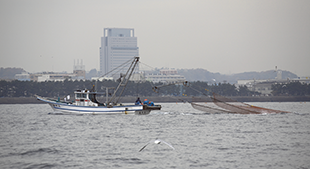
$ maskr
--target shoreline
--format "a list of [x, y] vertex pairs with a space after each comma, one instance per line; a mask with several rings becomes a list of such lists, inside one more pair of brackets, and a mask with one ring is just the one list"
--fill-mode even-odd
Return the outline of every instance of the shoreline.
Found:
[[[310, 96], [253, 96], [231, 96], [227, 97], [227, 98], [240, 102], [310, 102]], [[211, 102], [211, 99], [202, 96], [198, 97], [187, 96], [183, 97], [179, 96], [147, 96], [145, 97], [139, 97], [142, 101], [146, 98], [147, 99], [154, 102], [155, 104], [160, 103], [170, 103], [179, 102]], [[43, 102], [38, 100], [34, 97], [4, 97], [0, 98], [0, 104], [47, 104]], [[120, 99], [121, 103], [134, 103], [137, 98], [136, 96], [127, 96], [125, 97], [121, 97]], [[104, 102], [102, 97], [97, 100]]]

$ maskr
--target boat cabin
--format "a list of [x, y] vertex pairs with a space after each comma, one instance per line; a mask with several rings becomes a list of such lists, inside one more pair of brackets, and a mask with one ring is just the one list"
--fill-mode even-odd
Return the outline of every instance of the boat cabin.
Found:
[[96, 96], [95, 98], [96, 93], [95, 92], [91, 92], [88, 90], [77, 90], [74, 92], [75, 96], [75, 103], [73, 104], [80, 106], [98, 106], [98, 104], [96, 100]]

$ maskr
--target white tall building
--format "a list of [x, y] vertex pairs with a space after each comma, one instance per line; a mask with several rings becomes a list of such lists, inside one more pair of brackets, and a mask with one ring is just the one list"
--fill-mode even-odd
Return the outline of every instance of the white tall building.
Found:
[[117, 67], [134, 57], [139, 55], [137, 44], [137, 37], [134, 36], [134, 29], [124, 28], [104, 28], [104, 37], [101, 37], [100, 58], [100, 71], [103, 76], [105, 74]]

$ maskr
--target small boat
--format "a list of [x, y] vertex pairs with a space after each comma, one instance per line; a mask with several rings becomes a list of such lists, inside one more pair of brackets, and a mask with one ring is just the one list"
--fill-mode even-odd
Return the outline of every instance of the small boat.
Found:
[[[108, 92], [106, 92], [106, 96], [107, 100], [106, 103], [101, 103], [96, 100], [96, 95], [101, 93], [95, 92], [94, 85], [92, 90], [76, 90], [74, 93], [75, 99], [73, 102], [67, 101], [60, 101], [60, 99], [54, 99], [43, 97], [36, 95], [37, 99], [44, 102], [48, 103], [55, 111], [62, 112], [62, 114], [131, 114], [144, 115], [148, 114], [153, 110], [161, 110], [161, 105], [150, 106], [141, 104], [139, 105], [124, 105], [118, 102], [130, 78], [138, 61], [139, 61], [139, 57], [135, 57], [131, 65], [126, 74], [119, 78], [120, 82], [109, 101], [108, 99]], [[121, 90], [118, 97], [117, 96], [117, 90]]]

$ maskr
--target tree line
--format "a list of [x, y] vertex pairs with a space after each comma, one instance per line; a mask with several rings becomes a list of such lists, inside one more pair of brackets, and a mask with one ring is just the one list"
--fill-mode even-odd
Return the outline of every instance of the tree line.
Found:
[[[163, 95], [176, 96], [191, 96], [212, 95], [213, 92], [224, 96], [246, 96], [261, 95], [257, 92], [251, 91], [245, 86], [235, 87], [237, 86], [227, 83], [210, 84], [200, 81], [192, 82], [185, 84], [163, 85], [162, 83], [142, 82], [135, 83], [130, 80], [122, 96], [159, 96]], [[2, 80], [0, 83], [0, 97], [32, 97], [36, 94], [41, 96], [50, 97], [63, 97], [67, 95], [72, 95], [75, 90], [84, 89], [91, 90], [95, 85], [95, 90], [99, 92], [106, 92], [105, 87], [115, 87], [119, 84], [115, 81], [108, 80], [102, 81], [95, 81], [85, 80], [87, 81], [78, 80], [74, 81], [68, 80], [56, 82], [48, 81], [44, 82], [24, 81], [20, 81], [16, 80], [12, 81], [6, 81]], [[285, 84], [276, 84], [272, 86], [273, 91], [272, 95], [309, 95], [310, 88], [308, 84], [300, 84], [298, 81], [293, 83]], [[109, 88], [109, 96], [115, 91]]]
[[310, 84], [306, 84], [306, 83], [303, 84], [299, 82], [290, 82], [292, 83], [284, 84], [273, 84], [272, 87], [273, 92], [271, 93], [274, 95], [286, 95], [297, 96], [310, 95]]

